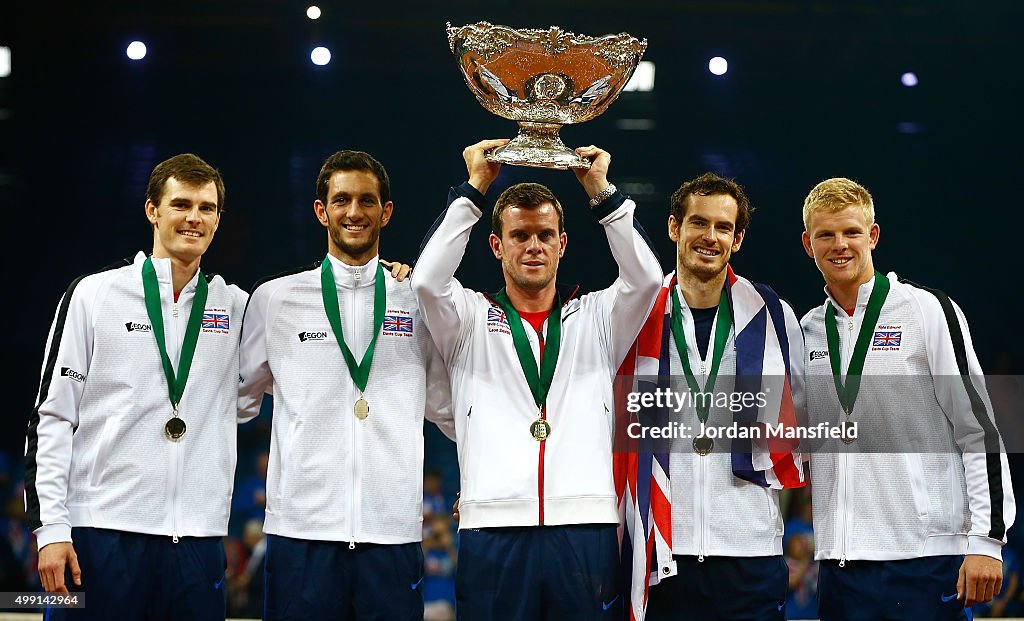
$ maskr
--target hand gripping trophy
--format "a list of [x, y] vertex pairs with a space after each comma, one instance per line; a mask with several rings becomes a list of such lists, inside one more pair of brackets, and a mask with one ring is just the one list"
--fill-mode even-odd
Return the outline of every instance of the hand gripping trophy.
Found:
[[625, 33], [595, 37], [577, 35], [552, 25], [548, 30], [515, 29], [483, 22], [457, 27], [446, 25], [449, 43], [468, 86], [485, 109], [503, 118], [518, 121], [520, 128], [517, 138], [487, 156], [489, 160], [506, 164], [562, 169], [590, 167], [590, 163], [565, 146], [559, 136], [561, 125], [588, 121], [603, 113], [615, 100], [633, 73], [647, 46], [646, 39], [639, 40]]

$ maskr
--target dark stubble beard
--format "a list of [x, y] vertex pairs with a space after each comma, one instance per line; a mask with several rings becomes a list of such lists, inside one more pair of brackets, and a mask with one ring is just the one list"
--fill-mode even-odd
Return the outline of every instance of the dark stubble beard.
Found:
[[377, 242], [380, 233], [380, 229], [374, 229], [370, 236], [364, 244], [354, 245], [344, 241], [342, 236], [343, 228], [339, 225], [331, 225], [329, 228], [329, 233], [334, 244], [345, 253], [352, 257], [358, 257], [371, 250]]
[[721, 268], [716, 270], [709, 268], [705, 268], [694, 262], [687, 262], [685, 255], [679, 258], [680, 265], [686, 267], [686, 272], [701, 282], [709, 282], [720, 276], [726, 269], [730, 257], [724, 257], [724, 261]]
[[541, 282], [535, 279], [528, 279], [519, 272], [513, 269], [510, 263], [503, 259], [503, 263], [506, 271], [512, 281], [520, 288], [527, 291], [539, 291], [548, 286], [555, 277], [555, 273], [552, 273], [550, 277]]

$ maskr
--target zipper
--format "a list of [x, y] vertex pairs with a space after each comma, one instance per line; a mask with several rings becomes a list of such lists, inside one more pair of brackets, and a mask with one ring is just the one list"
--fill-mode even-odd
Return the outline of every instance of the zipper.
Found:
[[[350, 437], [351, 441], [350, 450], [350, 479], [353, 483], [350, 507], [350, 526], [351, 532], [348, 549], [353, 551], [356, 547], [355, 539], [359, 524], [357, 507], [361, 496], [361, 474], [358, 468], [360, 462], [358, 452], [360, 446], [356, 436], [359, 435], [362, 421], [352, 415], [350, 419], [351, 430]], [[347, 334], [356, 334], [354, 323], [351, 319], [356, 316], [353, 306], [356, 296], [356, 291], [354, 287], [352, 293], [346, 296], [347, 300], [347, 309], [346, 316], [349, 320], [347, 330]], [[355, 268], [352, 272], [354, 278], [357, 282], [361, 280], [360, 270]], [[352, 383], [354, 398], [357, 387]], [[354, 404], [355, 399], [349, 399]]]
[[[699, 503], [698, 512], [698, 562], [703, 563], [705, 559], [705, 510], [708, 503], [705, 497], [706, 490], [704, 482], [706, 472], [705, 457], [694, 454], [698, 462], [697, 475], [697, 484]], [[707, 385], [707, 364], [705, 359], [699, 359], [699, 350], [696, 340], [695, 327], [691, 327], [693, 323], [688, 321], [691, 325], [686, 326], [684, 335], [688, 343], [688, 357], [691, 351], [693, 356], [698, 357], [701, 377], [701, 388], [702, 392]], [[708, 354], [712, 355], [712, 349], [710, 342]], [[715, 328], [713, 324], [712, 331], [713, 335]], [[697, 420], [699, 425], [700, 421], [698, 416]], [[715, 321], [717, 322], [717, 315]]]
[[[171, 522], [171, 531], [172, 543], [177, 544], [180, 540], [178, 529], [180, 522], [180, 490], [181, 484], [180, 461], [180, 441], [171, 442], [170, 484]], [[176, 375], [180, 368], [181, 345], [183, 332], [180, 327], [179, 299], [174, 299], [173, 284], [172, 278], [171, 288], [172, 302], [172, 320], [167, 322], [167, 326], [173, 326], [173, 334], [170, 334], [170, 330], [165, 330], [165, 346], [168, 350], [168, 357], [176, 361], [174, 368]], [[174, 414], [180, 416], [179, 407], [174, 407]], [[174, 350], [173, 357], [170, 351], [172, 346]], [[195, 301], [194, 295], [192, 299], [193, 305]], [[169, 337], [170, 343], [166, 343]]]
[[177, 530], [178, 523], [179, 485], [179, 446], [180, 442], [172, 442], [170, 471], [172, 479], [171, 486], [171, 531], [172, 543], [176, 544], [180, 542]]
[[696, 456], [699, 463], [698, 470], [698, 489], [700, 501], [699, 520], [699, 537], [698, 562], [703, 563], [705, 559], [705, 513], [708, 502], [705, 496], [706, 490], [704, 483], [705, 475], [705, 465], [706, 459], [700, 456]]
[[[711, 334], [704, 358], [700, 360], [700, 370], [702, 378], [702, 391], [707, 385], [707, 381], [708, 363], [709, 359], [713, 358], [714, 344], [714, 336], [717, 330], [718, 316], [716, 313], [711, 330]], [[694, 324], [693, 335], [694, 351], [699, 357], [699, 348], [696, 339], [695, 326]]]
[[847, 549], [846, 538], [847, 531], [846, 526], [848, 509], [846, 505], [847, 501], [848, 475], [848, 456], [845, 452], [840, 455], [843, 474], [840, 480], [839, 499], [840, 509], [840, 526], [839, 535], [840, 555], [839, 568], [844, 567], [847, 561], [846, 556]]
[[356, 546], [355, 537], [356, 530], [357, 513], [356, 509], [361, 488], [361, 484], [356, 472], [357, 457], [355, 453], [357, 449], [358, 443], [356, 440], [356, 435], [359, 421], [353, 416], [352, 432], [350, 435], [351, 439], [350, 454], [350, 471], [353, 483], [353, 487], [350, 499], [350, 533], [349, 550], [354, 550]]
[[[849, 471], [849, 454], [841, 453], [841, 462], [842, 476], [840, 480], [841, 487], [839, 491], [840, 515], [840, 530], [839, 534], [840, 554], [839, 567], [843, 568], [846, 564], [847, 542], [847, 519], [848, 515], [847, 496], [849, 481], [848, 475]], [[842, 350], [841, 361], [848, 371], [853, 347], [853, 339], [855, 323], [851, 315], [847, 322], [848, 329], [846, 342], [841, 344]], [[848, 373], [844, 378], [848, 380]]]
[[[544, 526], [544, 476], [545, 472], [544, 468], [546, 447], [546, 438], [540, 441], [538, 461], [538, 487], [539, 513], [538, 517], [540, 526]], [[538, 371], [540, 368], [540, 363], [543, 359], [544, 349], [544, 338], [540, 331], [535, 330], [537, 334], [539, 343]], [[546, 421], [546, 402], [540, 407], [540, 418]]]

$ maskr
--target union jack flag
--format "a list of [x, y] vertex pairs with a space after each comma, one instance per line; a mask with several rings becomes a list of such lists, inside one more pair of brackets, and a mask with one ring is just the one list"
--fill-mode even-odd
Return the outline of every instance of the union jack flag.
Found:
[[487, 319], [487, 323], [499, 323], [508, 326], [508, 322], [503, 310], [497, 307], [492, 306], [488, 308]]
[[208, 312], [204, 312], [201, 327], [205, 329], [229, 330], [229, 315], [225, 313]]
[[878, 331], [874, 333], [873, 342], [873, 347], [900, 347], [902, 332], [900, 331]]
[[[620, 557], [623, 595], [629, 621], [645, 621], [650, 586], [678, 574], [672, 555], [671, 503], [688, 501], [672, 497], [669, 455], [656, 445], [641, 439], [638, 444], [613, 454], [613, 470], [620, 515]], [[795, 428], [796, 419], [790, 384], [789, 345], [782, 305], [777, 295], [768, 288], [738, 277], [729, 266], [727, 275], [728, 291], [734, 311], [735, 342], [738, 354], [736, 364], [736, 390], [760, 392], [762, 376], [785, 376], [782, 394], [763, 408], [747, 408], [733, 414], [736, 424], [778, 424]], [[671, 305], [668, 294], [675, 285], [675, 275], [669, 275], [643, 328], [619, 369], [616, 391], [617, 426], [631, 421], [622, 416], [627, 391], [652, 391], [670, 375]], [[787, 441], [777, 441], [757, 450], [748, 442], [733, 440], [732, 468], [734, 476], [766, 488], [777, 489], [803, 487], [802, 455]], [[643, 424], [644, 418], [654, 416], [657, 411], [641, 408], [637, 420]], [[742, 386], [744, 380], [758, 385]]]
[[393, 333], [402, 333], [413, 334], [413, 321], [411, 317], [399, 315], [385, 315], [383, 322], [383, 331]]

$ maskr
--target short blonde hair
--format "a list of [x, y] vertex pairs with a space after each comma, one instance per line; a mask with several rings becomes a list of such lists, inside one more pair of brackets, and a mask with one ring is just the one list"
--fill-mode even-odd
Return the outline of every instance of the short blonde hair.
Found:
[[865, 187], [847, 178], [830, 178], [819, 183], [811, 189], [803, 204], [803, 219], [805, 230], [809, 231], [809, 226], [812, 216], [819, 212], [836, 213], [850, 206], [856, 206], [860, 208], [869, 226], [873, 224], [875, 218], [873, 202], [871, 195]]

